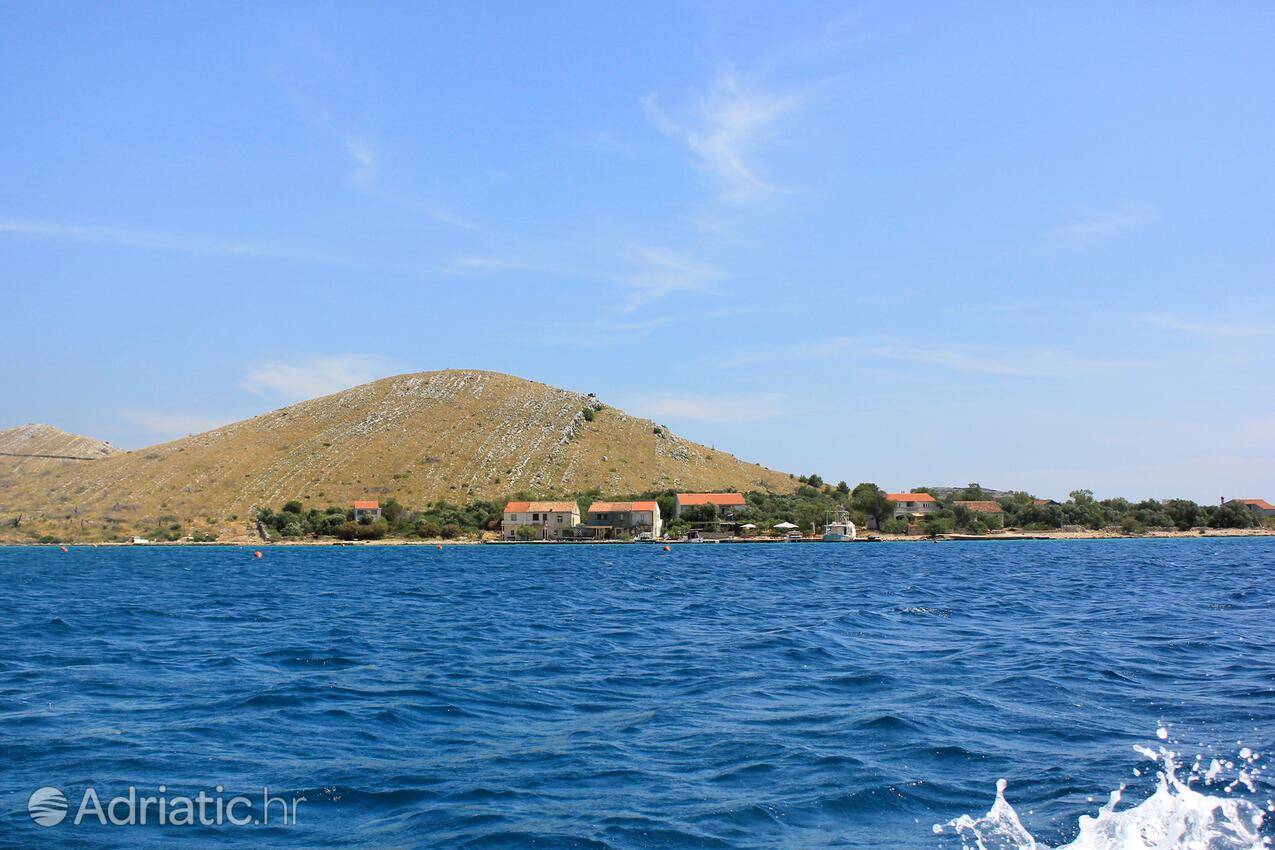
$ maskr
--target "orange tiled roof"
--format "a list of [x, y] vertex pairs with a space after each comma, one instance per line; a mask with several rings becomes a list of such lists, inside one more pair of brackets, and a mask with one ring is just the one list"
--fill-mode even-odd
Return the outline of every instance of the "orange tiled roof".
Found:
[[549, 512], [562, 512], [571, 513], [578, 510], [578, 505], [571, 501], [511, 501], [505, 506], [504, 513]]
[[956, 500], [953, 505], [959, 506], [963, 506], [974, 512], [997, 513], [1004, 513], [1004, 510], [1000, 504], [994, 501], [966, 500]]
[[927, 501], [934, 502], [938, 501], [933, 496], [927, 493], [887, 493], [886, 498], [892, 502], [923, 502]]
[[1240, 500], [1245, 506], [1256, 507], [1263, 510], [1275, 510], [1275, 507], [1268, 502], [1262, 499], [1245, 499]]
[[746, 501], [743, 495], [738, 493], [696, 493], [692, 494], [676, 494], [676, 504], [683, 506], [700, 506], [710, 504], [720, 506], [736, 506], [745, 505]]
[[357, 510], [378, 510], [380, 506], [378, 501], [354, 501], [354, 508]]
[[659, 508], [658, 503], [654, 501], [610, 502], [603, 502], [599, 501], [591, 504], [588, 509], [589, 513], [631, 512], [638, 511], [658, 512]]

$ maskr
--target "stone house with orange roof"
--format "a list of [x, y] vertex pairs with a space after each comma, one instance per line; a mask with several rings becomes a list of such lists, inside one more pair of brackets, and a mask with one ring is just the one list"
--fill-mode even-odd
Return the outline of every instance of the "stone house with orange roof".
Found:
[[1000, 504], [994, 501], [982, 500], [955, 500], [952, 507], [964, 507], [974, 513], [986, 517], [995, 517], [1003, 526], [1005, 519], [1005, 510]]
[[505, 507], [502, 520], [502, 537], [509, 539], [517, 539], [518, 528], [527, 527], [533, 529], [534, 535], [541, 539], [555, 539], [573, 535], [575, 528], [582, 523], [578, 504], [574, 501], [509, 501]]
[[746, 498], [741, 493], [680, 493], [675, 495], [674, 512], [674, 517], [680, 517], [683, 511], [693, 507], [716, 506], [722, 514], [728, 516], [732, 515], [736, 509], [746, 506]]
[[1275, 516], [1275, 506], [1263, 499], [1236, 499], [1231, 501], [1237, 504], [1253, 513], [1259, 518], [1263, 518]]
[[646, 533], [657, 539], [662, 533], [662, 519], [659, 504], [653, 500], [612, 502], [596, 501], [590, 505], [587, 512], [586, 525], [594, 529], [603, 536], [612, 536], [622, 533], [636, 535]]

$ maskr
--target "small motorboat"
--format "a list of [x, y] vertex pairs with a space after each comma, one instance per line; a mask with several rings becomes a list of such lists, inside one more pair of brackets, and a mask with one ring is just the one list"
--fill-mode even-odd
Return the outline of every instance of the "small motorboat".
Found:
[[856, 526], [849, 518], [848, 510], [839, 509], [827, 515], [823, 538], [824, 542], [846, 542], [855, 540], [857, 532]]

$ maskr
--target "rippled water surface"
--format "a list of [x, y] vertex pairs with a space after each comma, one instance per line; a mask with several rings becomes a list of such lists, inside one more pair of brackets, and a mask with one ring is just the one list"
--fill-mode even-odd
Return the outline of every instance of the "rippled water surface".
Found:
[[[960, 846], [931, 825], [989, 807], [998, 777], [1031, 832], [1053, 845], [1074, 837], [1077, 820], [1125, 782], [1134, 801], [1153, 788], [1133, 745], [1152, 743], [1161, 723], [1197, 751], [1222, 753], [1275, 748], [1275, 542], [1261, 539], [848, 545], [528, 547], [273, 547], [260, 560], [237, 548], [0, 548], [0, 847], [55, 847], [920, 848]], [[105, 796], [164, 784], [169, 794], [205, 791], [303, 796], [296, 826], [191, 827], [37, 826], [27, 814], [28, 795], [41, 785], [63, 788], [74, 809], [90, 784]], [[1271, 797], [1270, 781], [1259, 776], [1256, 797]]]

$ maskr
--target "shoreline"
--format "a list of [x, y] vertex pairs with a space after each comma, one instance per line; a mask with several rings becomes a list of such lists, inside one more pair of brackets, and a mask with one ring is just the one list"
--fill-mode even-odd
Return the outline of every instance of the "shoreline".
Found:
[[[715, 541], [694, 541], [546, 540], [524, 541], [497, 539], [392, 539], [357, 541], [326, 539], [263, 541], [244, 537], [206, 542], [184, 541], [157, 541], [145, 543], [98, 541], [48, 543], [0, 541], [0, 547], [39, 547], [43, 548], [76, 547], [102, 548], [107, 547], [143, 548], [154, 547], [227, 547], [251, 548], [302, 547], [377, 547], [392, 546], [427, 547], [496, 545], [503, 546], [549, 546], [754, 545], [804, 543], [831, 543], [817, 538], [804, 538], [798, 542], [778, 538], [738, 538]], [[872, 535], [877, 539], [859, 538], [845, 543], [884, 543], [1057, 541], [1076, 540], [1156, 540], [1266, 538], [1275, 537], [1275, 529], [1209, 529], [1204, 531], [1198, 530], [1133, 534], [1109, 531], [1067, 531], [1007, 533], [989, 535], [947, 534], [935, 537], [914, 535]]]

